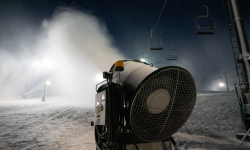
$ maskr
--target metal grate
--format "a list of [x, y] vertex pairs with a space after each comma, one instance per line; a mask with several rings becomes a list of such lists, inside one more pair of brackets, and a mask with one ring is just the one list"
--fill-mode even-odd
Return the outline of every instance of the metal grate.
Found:
[[145, 82], [136, 95], [132, 103], [131, 108], [130, 116], [132, 129], [137, 136], [143, 140], [150, 142], [160, 141], [164, 140], [173, 134], [186, 122], [192, 111], [196, 101], [196, 90], [195, 83], [192, 76], [185, 70], [181, 68], [167, 68], [155, 74]]

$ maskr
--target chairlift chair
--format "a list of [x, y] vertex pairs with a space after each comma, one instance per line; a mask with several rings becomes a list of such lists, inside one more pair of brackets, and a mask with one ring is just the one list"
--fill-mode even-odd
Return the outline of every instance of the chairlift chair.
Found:
[[159, 68], [163, 67], [162, 66], [161, 62], [154, 62], [154, 66]]
[[148, 45], [150, 50], [163, 50], [163, 43], [162, 38], [156, 37], [153, 36], [153, 33], [154, 29], [151, 29], [151, 36], [148, 41]]
[[167, 60], [177, 60], [178, 59], [178, 55], [175, 53], [177, 52], [175, 48], [174, 43], [171, 44], [173, 44], [173, 48], [174, 49], [170, 50], [169, 51], [170, 54], [167, 54]]
[[195, 17], [195, 34], [200, 35], [211, 35], [215, 33], [216, 25], [216, 23], [214, 17], [210, 17], [209, 14], [208, 10], [208, 6], [204, 5], [203, 5], [207, 10], [207, 15], [201, 16], [199, 16]]
[[142, 52], [142, 58], [149, 58], [144, 55], [145, 53], [145, 52]]
[[[144, 56], [144, 54], [145, 52], [142, 52], [142, 57], [141, 57], [141, 60], [142, 62], [150, 63], [150, 58], [149, 57]], [[148, 60], [148, 62], [146, 60]], [[145, 60], [145, 59], [147, 59]], [[143, 61], [144, 60], [144, 61]]]
[[177, 60], [178, 58], [178, 56], [176, 55], [168, 55], [167, 60]]

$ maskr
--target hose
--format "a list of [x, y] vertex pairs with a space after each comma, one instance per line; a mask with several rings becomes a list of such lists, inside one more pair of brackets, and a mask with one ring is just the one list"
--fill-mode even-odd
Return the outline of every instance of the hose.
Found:
[[169, 138], [173, 145], [175, 149], [176, 150], [180, 150], [177, 145], [175, 141], [171, 135]]
[[[117, 146], [119, 146], [119, 149], [126, 150], [126, 141], [127, 125], [125, 122], [127, 123], [126, 114], [127, 107], [122, 86], [121, 85], [110, 82], [111, 83], [107, 83], [107, 94], [109, 103], [108, 105], [109, 109], [106, 113], [110, 114], [109, 115], [109, 125], [108, 125], [105, 133], [101, 135], [98, 131], [98, 127], [96, 125], [95, 131], [96, 129], [96, 136], [98, 136], [98, 140], [96, 137], [96, 143], [97, 149], [102, 150], [117, 149]], [[120, 142], [120, 145], [116, 144]]]

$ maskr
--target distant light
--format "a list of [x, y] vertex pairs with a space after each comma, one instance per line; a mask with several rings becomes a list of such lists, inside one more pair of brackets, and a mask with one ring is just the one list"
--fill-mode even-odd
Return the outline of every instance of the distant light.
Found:
[[219, 83], [219, 87], [224, 87], [224, 83], [220, 82], [222, 83]]
[[50, 85], [51, 84], [50, 81], [46, 81], [46, 85]]
[[143, 59], [141, 59], [141, 62], [145, 62], [145, 60]]

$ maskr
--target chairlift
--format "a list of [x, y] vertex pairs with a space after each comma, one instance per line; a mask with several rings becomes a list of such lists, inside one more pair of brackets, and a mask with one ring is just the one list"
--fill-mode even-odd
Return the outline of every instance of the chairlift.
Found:
[[201, 16], [199, 16], [195, 17], [194, 22], [195, 20], [195, 34], [200, 35], [211, 35], [215, 33], [216, 25], [216, 23], [214, 17], [210, 17], [209, 14], [208, 10], [208, 6], [204, 5], [202, 6], [205, 7], [207, 11], [207, 15]]
[[176, 51], [174, 43], [171, 44], [173, 44], [173, 49], [171, 50], [169, 50], [169, 52], [171, 54], [167, 54], [167, 60], [177, 60], [178, 58], [177, 51]]
[[147, 58], [144, 54], [146, 53], [144, 52], [142, 52], [141, 62], [151, 63], [150, 62], [150, 60], [148, 56]]
[[145, 52], [142, 52], [142, 58], [147, 58], [149, 57], [145, 56]]
[[153, 33], [154, 29], [151, 29], [151, 36], [148, 41], [148, 45], [150, 50], [163, 50], [163, 43], [162, 38], [156, 37], [153, 36]]
[[158, 68], [161, 68], [162, 66], [161, 62], [154, 62], [154, 66]]

